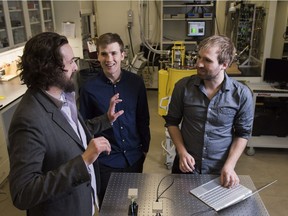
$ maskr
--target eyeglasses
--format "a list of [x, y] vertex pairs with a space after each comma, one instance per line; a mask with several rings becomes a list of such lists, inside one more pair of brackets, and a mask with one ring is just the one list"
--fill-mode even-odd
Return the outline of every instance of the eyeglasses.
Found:
[[77, 63], [78, 60], [80, 60], [80, 57], [73, 57], [71, 61], [71, 65], [73, 63]]

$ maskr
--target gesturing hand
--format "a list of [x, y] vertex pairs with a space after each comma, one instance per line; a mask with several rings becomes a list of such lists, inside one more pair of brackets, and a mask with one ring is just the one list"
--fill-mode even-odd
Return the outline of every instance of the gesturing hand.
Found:
[[105, 152], [108, 154], [110, 154], [111, 150], [111, 146], [108, 140], [104, 137], [102, 137], [92, 138], [88, 145], [86, 150], [85, 151], [82, 155], [82, 157], [87, 166], [91, 164], [97, 159], [100, 154], [100, 153]]
[[119, 93], [115, 94], [110, 100], [110, 103], [109, 108], [107, 113], [109, 121], [111, 122], [109, 123], [113, 123], [118, 117], [124, 113], [124, 110], [121, 110], [115, 113], [115, 108], [117, 103], [122, 102], [122, 99], [119, 98]]

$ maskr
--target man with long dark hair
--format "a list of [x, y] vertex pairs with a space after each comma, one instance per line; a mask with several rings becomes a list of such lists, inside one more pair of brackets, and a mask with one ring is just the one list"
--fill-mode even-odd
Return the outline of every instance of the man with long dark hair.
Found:
[[[9, 131], [9, 154], [11, 171], [9, 176], [10, 188], [13, 204], [20, 209], [27, 210], [27, 215], [32, 216], [61, 216], [65, 215], [86, 216], [93, 215], [98, 204], [97, 194], [100, 190], [98, 180], [99, 171], [96, 161], [100, 153], [110, 154], [111, 148], [109, 141], [105, 137], [92, 138], [82, 119], [77, 112], [75, 97], [73, 75], [78, 69], [72, 49], [68, 42], [67, 38], [56, 33], [46, 32], [33, 37], [26, 43], [20, 64], [20, 79], [28, 88], [14, 114]], [[119, 95], [114, 95], [110, 102], [110, 108], [103, 118], [98, 119], [99, 124], [93, 123], [94, 130], [99, 131], [111, 127], [111, 123], [122, 113], [114, 111], [116, 103], [120, 102]]]

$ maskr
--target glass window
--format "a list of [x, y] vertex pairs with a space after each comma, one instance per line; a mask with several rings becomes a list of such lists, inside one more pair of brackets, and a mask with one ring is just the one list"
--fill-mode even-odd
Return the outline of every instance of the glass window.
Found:
[[28, 0], [30, 1], [27, 1], [28, 12], [29, 14], [29, 18], [31, 29], [31, 31], [32, 37], [37, 34], [38, 34], [42, 31], [41, 24], [41, 19], [39, 7], [39, 1], [34, 1]]
[[51, 1], [44, 1], [42, 2], [43, 8], [43, 13], [44, 19], [45, 31], [54, 31], [53, 20], [52, 8]]
[[3, 8], [3, 4], [4, 3], [0, 2], [0, 49], [10, 46], [9, 45], [7, 33], [7, 29], [5, 19]]
[[22, 1], [8, 1], [8, 7], [9, 11], [13, 37], [14, 45], [16, 45], [24, 42], [27, 40], [26, 33], [25, 25], [24, 20], [23, 8]]

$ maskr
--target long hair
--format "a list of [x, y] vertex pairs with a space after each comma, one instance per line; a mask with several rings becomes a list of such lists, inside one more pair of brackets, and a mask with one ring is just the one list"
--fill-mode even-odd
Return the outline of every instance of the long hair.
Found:
[[207, 38], [206, 38], [199, 43], [198, 50], [203, 49], [205, 49], [213, 47], [218, 47], [218, 62], [219, 64], [228, 63], [229, 67], [231, 65], [233, 61], [236, 54], [236, 49], [231, 39], [226, 36], [220, 35], [214, 35]]
[[68, 41], [66, 37], [53, 32], [45, 32], [37, 35], [31, 38], [25, 45], [23, 53], [19, 63], [20, 77], [21, 81], [25, 84], [30, 88], [40, 88], [46, 90], [57, 81], [57, 77], [61, 76], [64, 71], [63, 57], [60, 52], [60, 47], [68, 43]]
[[124, 52], [124, 44], [120, 36], [116, 33], [104, 33], [106, 34], [102, 34], [97, 40], [97, 49], [98, 51], [100, 47], [105, 47], [110, 44], [113, 43], [117, 42], [118, 43], [120, 47], [120, 51], [123, 52]]

